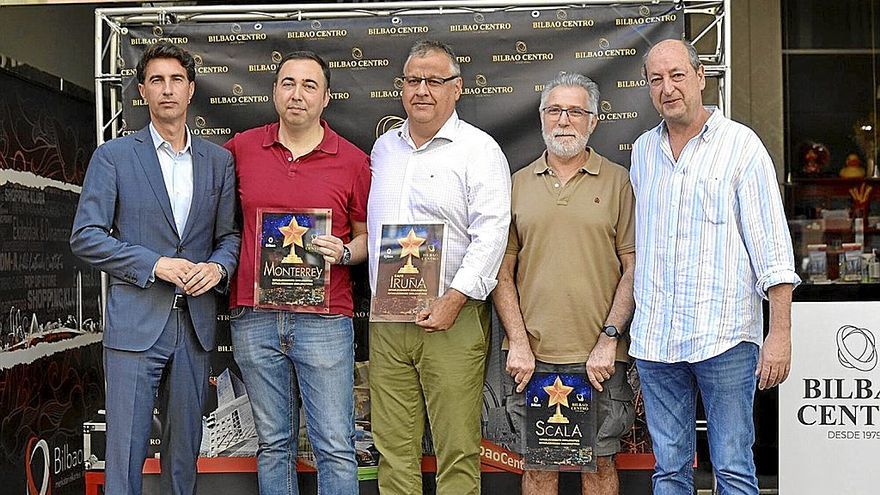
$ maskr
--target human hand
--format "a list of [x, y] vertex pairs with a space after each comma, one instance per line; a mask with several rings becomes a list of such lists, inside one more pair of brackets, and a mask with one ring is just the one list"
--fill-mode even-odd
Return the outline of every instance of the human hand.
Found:
[[516, 393], [522, 393], [525, 389], [533, 374], [535, 369], [535, 358], [527, 339], [523, 341], [513, 342], [509, 342], [509, 347], [506, 365], [506, 370], [513, 379], [516, 384]]
[[160, 279], [164, 280], [173, 284], [179, 288], [184, 289], [189, 278], [189, 271], [196, 265], [190, 261], [182, 258], [172, 258], [163, 256], [158, 259], [155, 270], [155, 276]]
[[343, 248], [344, 244], [342, 240], [332, 235], [319, 235], [311, 242], [318, 248], [318, 252], [321, 253], [325, 260], [331, 264], [337, 264], [341, 262], [344, 250]]
[[432, 301], [428, 308], [421, 311], [417, 314], [415, 324], [423, 328], [428, 332], [448, 330], [454, 324], [461, 309], [467, 300], [466, 296], [454, 289], [449, 289], [444, 295]]
[[758, 389], [763, 390], [768, 389], [778, 385], [786, 380], [790, 372], [791, 354], [791, 344], [790, 337], [771, 331], [765, 340], [759, 354], [758, 363], [756, 369], [756, 374], [759, 378]]
[[609, 379], [615, 372], [615, 361], [617, 345], [617, 340], [606, 336], [603, 333], [592, 350], [586, 363], [587, 374], [590, 382], [597, 391], [602, 392], [603, 390], [601, 383]]

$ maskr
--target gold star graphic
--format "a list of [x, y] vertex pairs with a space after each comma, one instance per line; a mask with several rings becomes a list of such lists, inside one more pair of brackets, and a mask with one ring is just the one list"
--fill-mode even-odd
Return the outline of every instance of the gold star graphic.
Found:
[[549, 402], [548, 407], [558, 404], [569, 407], [567, 396], [573, 391], [573, 387], [564, 385], [558, 375], [557, 376], [553, 385], [543, 387], [544, 391], [548, 393], [549, 397]]
[[298, 224], [295, 216], [293, 216], [289, 224], [290, 225], [280, 227], [279, 231], [284, 235], [284, 239], [282, 247], [285, 247], [291, 244], [294, 244], [300, 247], [304, 247], [302, 239], [303, 235], [310, 229], [307, 227], [303, 227]]
[[419, 246], [424, 243], [426, 239], [418, 237], [412, 227], [411, 229], [406, 237], [398, 240], [398, 242], [403, 248], [400, 255], [400, 258], [404, 258], [408, 255], [412, 255], [418, 258], [420, 258]]

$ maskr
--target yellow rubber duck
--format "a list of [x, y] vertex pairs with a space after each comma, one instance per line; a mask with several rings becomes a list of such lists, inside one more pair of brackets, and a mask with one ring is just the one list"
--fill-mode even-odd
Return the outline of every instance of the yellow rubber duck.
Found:
[[840, 170], [839, 175], [841, 178], [848, 179], [860, 179], [866, 177], [866, 171], [860, 159], [856, 153], [852, 153], [847, 156], [844, 167]]

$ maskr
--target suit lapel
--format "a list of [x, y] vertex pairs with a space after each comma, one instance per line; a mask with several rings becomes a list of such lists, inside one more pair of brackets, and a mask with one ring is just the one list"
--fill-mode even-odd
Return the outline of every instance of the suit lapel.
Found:
[[188, 217], [181, 238], [188, 235], [193, 226], [198, 220], [202, 206], [209, 193], [208, 187], [211, 182], [210, 177], [211, 168], [206, 154], [206, 150], [203, 142], [194, 136], [191, 136], [191, 147], [193, 174], [193, 193], [191, 205]]
[[177, 231], [171, 206], [160, 165], [158, 159], [156, 150], [148, 127], [144, 127], [135, 137], [136, 142], [135, 151], [149, 183], [170, 226], [180, 238], [180, 234]]

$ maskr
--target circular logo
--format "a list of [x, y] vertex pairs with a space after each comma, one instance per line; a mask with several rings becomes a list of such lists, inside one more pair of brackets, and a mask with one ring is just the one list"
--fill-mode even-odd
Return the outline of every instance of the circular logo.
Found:
[[277, 64], [278, 63], [283, 59], [283, 55], [279, 52], [277, 51], [273, 51], [271, 55], [271, 58], [273, 62]]
[[639, 7], [639, 14], [644, 17], [650, 16], [651, 12], [651, 11], [649, 7], [644, 5], [643, 5]]
[[392, 17], [391, 20], [392, 25], [397, 25], [401, 23], [402, 21], [403, 20], [399, 17], [395, 16], [396, 17]]
[[237, 96], [241, 96], [244, 93], [243, 88], [240, 84], [234, 84], [233, 88], [232, 89], [233, 94]]
[[203, 58], [198, 54], [193, 54], [193, 58], [196, 65], [198, 66], [202, 66], [203, 64]]
[[850, 325], [846, 325], [839, 328], [836, 338], [838, 350], [838, 357], [840, 364], [846, 368], [855, 369], [864, 372], [872, 371], [877, 366], [878, 360], [875, 335], [867, 329], [857, 327]]
[[394, 86], [397, 90], [401, 90], [404, 86], [404, 82], [402, 77], [395, 77], [394, 82]]
[[379, 120], [376, 127], [376, 138], [393, 129], [399, 128], [403, 125], [404, 119], [397, 116], [390, 115], [386, 116]]
[[605, 38], [600, 38], [598, 44], [599, 48], [604, 50], [605, 49], [609, 48], [610, 44], [610, 42]]
[[603, 100], [600, 105], [603, 112], [610, 112], [612, 108], [612, 106], [610, 102], [606, 100]]
[[262, 28], [263, 27], [261, 23], [258, 23], [254, 24], [254, 30], [256, 31], [260, 31]]
[[123, 35], [127, 35], [129, 31], [127, 27], [121, 27], [120, 29], [120, 33]]
[[241, 27], [239, 24], [235, 23], [231, 26], [231, 32], [235, 34], [239, 34], [241, 31]]
[[562, 9], [560, 9], [556, 11], [556, 18], [559, 20], [563, 20], [567, 19], [568, 15], [567, 16], [567, 11]]
[[[27, 456], [25, 468], [26, 472], [27, 495], [49, 495], [51, 491], [49, 476], [50, 472], [50, 457], [48, 444], [45, 440], [32, 437], [29, 440], [26, 448]], [[39, 489], [37, 482], [34, 478], [34, 468], [39, 466], [42, 462], [42, 474], [39, 481]]]
[[204, 128], [206, 125], [206, 119], [202, 116], [196, 116], [195, 121], [196, 126], [200, 128]]
[[163, 36], [164, 32], [164, 31], [162, 27], [157, 25], [152, 28], [153, 35], [157, 37]]
[[477, 74], [475, 77], [475, 82], [477, 86], [484, 87], [487, 85], [487, 78], [482, 74]]
[[126, 65], [124, 58], [120, 57], [117, 57], [117, 65], [120, 69], [125, 67]]
[[522, 54], [522, 53], [526, 53], [527, 49], [527, 46], [525, 42], [520, 40], [521, 41], [517, 41], [515, 46], [516, 52]]
[[363, 54], [362, 50], [358, 47], [353, 47], [351, 51], [351, 55], [353, 59], [357, 60], [361, 60], [363, 58]]
[[473, 17], [475, 23], [480, 23], [484, 22], [485, 18], [483, 14], [481, 13], [475, 13]]
[[311, 23], [311, 29], [316, 30], [320, 29], [322, 25], [320, 21], [318, 20], [313, 20]]

